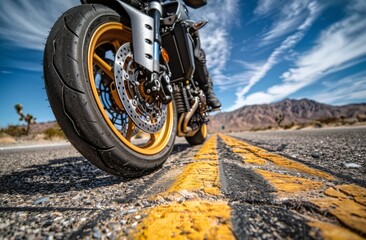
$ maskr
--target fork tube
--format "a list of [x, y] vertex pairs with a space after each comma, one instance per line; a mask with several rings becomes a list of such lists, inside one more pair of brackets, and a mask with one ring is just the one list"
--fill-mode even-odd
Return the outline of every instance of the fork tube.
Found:
[[160, 71], [160, 66], [159, 62], [160, 56], [160, 47], [161, 43], [160, 28], [160, 20], [162, 12], [162, 7], [159, 1], [155, 0], [151, 0], [149, 4], [149, 12], [150, 16], [154, 19], [154, 50], [153, 55], [154, 63], [154, 72], [159, 73]]

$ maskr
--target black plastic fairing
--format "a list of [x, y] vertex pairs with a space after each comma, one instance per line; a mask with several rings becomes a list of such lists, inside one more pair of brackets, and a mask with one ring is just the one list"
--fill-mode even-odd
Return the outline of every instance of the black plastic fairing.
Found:
[[162, 37], [163, 48], [167, 50], [170, 59], [169, 63], [169, 67], [172, 73], [171, 81], [174, 81], [190, 79], [194, 73], [195, 67], [193, 51], [193, 43], [190, 36], [184, 23], [177, 23], [173, 31], [163, 34]]

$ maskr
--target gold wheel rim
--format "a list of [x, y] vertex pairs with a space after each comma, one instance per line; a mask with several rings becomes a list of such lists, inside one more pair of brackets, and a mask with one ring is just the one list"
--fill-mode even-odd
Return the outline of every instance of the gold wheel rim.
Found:
[[207, 136], [207, 124], [202, 124], [201, 129], [202, 135], [206, 140]]
[[[98, 90], [96, 86], [95, 78], [94, 65], [98, 66], [102, 71], [113, 79], [114, 79], [114, 74], [112, 68], [96, 54], [96, 49], [103, 44], [108, 43], [112, 44], [116, 51], [124, 43], [131, 41], [131, 31], [120, 23], [116, 22], [109, 22], [100, 26], [94, 33], [91, 39], [88, 51], [88, 71], [91, 88], [97, 106], [107, 124], [120, 141], [129, 148], [138, 153], [145, 155], [154, 155], [160, 153], [167, 146], [170, 137], [173, 133], [174, 114], [173, 103], [168, 104], [166, 120], [164, 125], [160, 131], [154, 134], [149, 134], [149, 140], [142, 146], [138, 146], [132, 143], [131, 140], [123, 136], [110, 119], [105, 109], [98, 93]], [[129, 127], [127, 131], [133, 131], [135, 127]]]

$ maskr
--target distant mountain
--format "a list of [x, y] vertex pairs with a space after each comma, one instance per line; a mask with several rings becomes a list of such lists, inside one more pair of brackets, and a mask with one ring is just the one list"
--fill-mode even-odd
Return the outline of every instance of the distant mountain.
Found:
[[289, 99], [282, 100], [284, 101], [271, 104], [253, 105], [246, 106], [231, 112], [220, 113], [210, 117], [209, 128], [210, 131], [218, 131], [223, 125], [226, 130], [248, 130], [256, 128], [262, 128], [282, 126], [286, 126], [296, 124], [303, 124], [317, 121], [321, 121], [325, 122], [345, 119], [357, 119], [364, 118], [366, 114], [366, 104], [352, 104], [341, 106], [335, 106], [324, 104], [308, 99], [295, 100]]
[[58, 128], [58, 125], [56, 121], [52, 121], [48, 122], [44, 122], [36, 123], [31, 125], [31, 133], [41, 133], [45, 131], [46, 129], [53, 128]]

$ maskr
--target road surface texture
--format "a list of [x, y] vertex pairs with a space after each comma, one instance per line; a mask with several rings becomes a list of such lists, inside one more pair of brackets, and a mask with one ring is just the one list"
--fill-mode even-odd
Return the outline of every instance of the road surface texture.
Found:
[[365, 239], [366, 235], [366, 128], [335, 129], [296, 131], [219, 134], [212, 135], [204, 145], [191, 147], [182, 139], [178, 139], [171, 156], [163, 167], [154, 173], [138, 179], [123, 179], [108, 175], [94, 167], [71, 146], [63, 144], [43, 147], [0, 147], [0, 239], [227, 239]]

